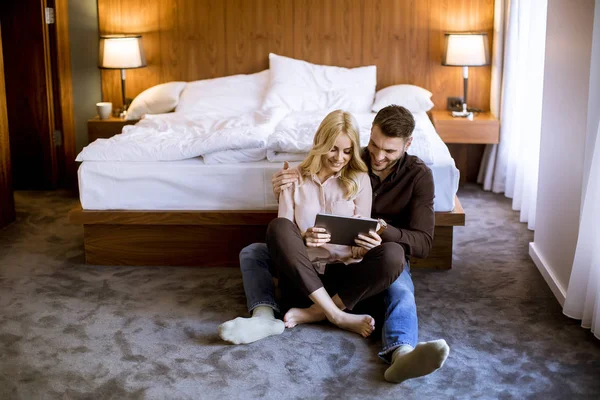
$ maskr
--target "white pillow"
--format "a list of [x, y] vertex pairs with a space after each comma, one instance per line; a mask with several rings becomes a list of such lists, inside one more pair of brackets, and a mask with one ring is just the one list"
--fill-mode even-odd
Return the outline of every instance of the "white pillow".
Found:
[[349, 69], [339, 67], [318, 65], [299, 60], [276, 55], [271, 53], [269, 57], [271, 76], [270, 85], [263, 104], [263, 109], [274, 107], [285, 107], [292, 111], [309, 111], [339, 109], [352, 112], [369, 112], [374, 98], [376, 85], [376, 66], [368, 66]]
[[208, 115], [234, 116], [257, 111], [263, 102], [269, 79], [269, 69], [258, 73], [247, 75], [243, 74], [196, 81], [188, 83], [181, 96], [175, 112], [196, 112]]
[[134, 98], [128, 109], [126, 117], [127, 120], [135, 120], [140, 119], [147, 114], [158, 114], [172, 111], [177, 105], [182, 91], [186, 85], [186, 82], [167, 82], [169, 83], [160, 84], [147, 89]]
[[372, 112], [377, 112], [387, 106], [393, 104], [405, 107], [412, 113], [423, 112], [429, 111], [435, 105], [431, 100], [432, 93], [421, 87], [407, 84], [400, 84], [387, 87], [380, 90], [376, 93], [375, 101], [372, 108]]

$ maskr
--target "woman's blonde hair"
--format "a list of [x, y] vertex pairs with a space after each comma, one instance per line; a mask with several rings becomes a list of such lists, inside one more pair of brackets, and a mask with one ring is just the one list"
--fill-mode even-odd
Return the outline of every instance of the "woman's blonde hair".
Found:
[[335, 142], [341, 134], [345, 134], [350, 138], [352, 145], [352, 155], [347, 165], [345, 165], [341, 171], [340, 179], [345, 189], [345, 198], [349, 199], [356, 195], [359, 189], [358, 178], [359, 172], [367, 172], [367, 166], [363, 161], [360, 154], [360, 145], [359, 126], [355, 119], [350, 113], [340, 110], [335, 110], [330, 113], [324, 118], [315, 134], [313, 142], [313, 146], [305, 160], [298, 167], [303, 176], [310, 176], [315, 175], [321, 170], [323, 157], [335, 146]]

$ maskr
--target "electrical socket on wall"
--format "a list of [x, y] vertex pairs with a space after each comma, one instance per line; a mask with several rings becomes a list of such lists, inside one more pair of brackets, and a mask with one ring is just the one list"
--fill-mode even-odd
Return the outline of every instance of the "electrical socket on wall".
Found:
[[448, 97], [447, 100], [447, 109], [450, 111], [462, 111], [462, 107], [463, 99], [460, 97]]

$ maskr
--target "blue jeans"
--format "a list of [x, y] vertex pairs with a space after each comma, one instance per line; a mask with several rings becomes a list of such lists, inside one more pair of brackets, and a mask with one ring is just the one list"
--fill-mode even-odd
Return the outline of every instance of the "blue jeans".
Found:
[[[385, 313], [384, 322], [382, 328], [382, 340], [383, 350], [377, 355], [387, 362], [391, 362], [391, 355], [396, 348], [405, 344], [415, 347], [418, 339], [418, 324], [414, 291], [414, 287], [411, 277], [408, 262], [403, 271], [393, 284], [376, 298], [381, 298]], [[247, 299], [247, 305], [250, 312], [259, 306], [269, 306], [277, 312], [281, 312], [275, 298], [275, 289], [273, 281], [273, 275], [274, 267], [265, 243], [254, 243], [244, 248], [240, 254], [240, 263], [243, 280], [244, 289]]]

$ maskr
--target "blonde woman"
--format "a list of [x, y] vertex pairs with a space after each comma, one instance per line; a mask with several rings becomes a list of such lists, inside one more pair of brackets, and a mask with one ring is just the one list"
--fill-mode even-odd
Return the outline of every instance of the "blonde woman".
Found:
[[278, 273], [283, 304], [290, 308], [284, 316], [285, 327], [291, 328], [298, 324], [320, 321], [326, 318], [339, 327], [359, 334], [366, 337], [372, 333], [376, 322], [371, 316], [348, 313], [358, 302], [383, 291], [398, 277], [402, 270], [401, 263], [385, 262], [380, 238], [375, 232], [357, 237], [357, 246], [345, 246], [329, 244], [330, 236], [324, 229], [313, 226], [316, 216], [319, 212], [347, 216], [370, 217], [372, 202], [372, 190], [366, 166], [360, 155], [359, 129], [356, 120], [347, 112], [336, 110], [327, 115], [320, 125], [315, 135], [313, 147], [308, 156], [297, 168], [300, 180], [280, 193], [278, 218], [270, 223], [267, 233], [267, 247]]

